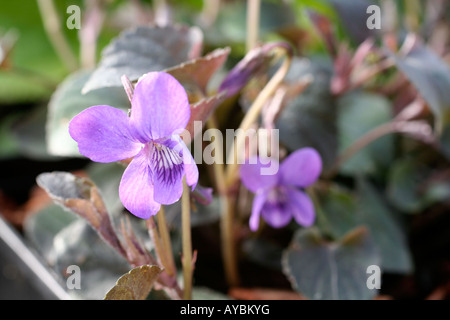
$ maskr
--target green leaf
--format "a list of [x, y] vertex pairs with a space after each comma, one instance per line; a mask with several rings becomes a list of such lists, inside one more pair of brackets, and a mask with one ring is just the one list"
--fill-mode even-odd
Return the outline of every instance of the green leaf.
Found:
[[[48, 84], [52, 83], [57, 83], [63, 79], [67, 71], [55, 51], [43, 26], [42, 19], [39, 12], [37, 1], [20, 2], [14, 3], [6, 1], [0, 1], [0, 37], [7, 32], [12, 32], [18, 36], [11, 51], [9, 59], [12, 69], [6, 72], [0, 71], [0, 104], [4, 104], [26, 103], [44, 100], [49, 98], [52, 92]], [[66, 34], [71, 36], [66, 38], [72, 46], [76, 46], [78, 41], [76, 30]], [[65, 10], [69, 4], [63, 4], [63, 1], [54, 2], [61, 10], [60, 12], [65, 13]]]
[[358, 182], [358, 211], [362, 216], [362, 220], [370, 230], [375, 242], [379, 249], [381, 256], [381, 266], [384, 271], [389, 272], [406, 274], [413, 272], [413, 266], [412, 259], [408, 245], [407, 236], [399, 219], [374, 187], [366, 181], [360, 179]]
[[283, 256], [283, 270], [296, 290], [310, 299], [321, 300], [357, 300], [372, 299], [378, 291], [368, 289], [366, 284], [368, 276], [366, 272], [368, 267], [372, 265], [379, 265], [380, 261], [376, 246], [368, 230], [364, 228], [355, 229], [337, 242], [329, 243], [323, 239], [316, 229], [301, 229], [295, 234], [291, 244]]
[[203, 38], [202, 32], [198, 28], [194, 27], [189, 28], [184, 26], [177, 27], [173, 26], [165, 27], [140, 27], [123, 32], [120, 36], [115, 39], [103, 50], [101, 60], [98, 67], [93, 73], [83, 88], [83, 94], [92, 90], [107, 87], [122, 87], [121, 78], [124, 74], [132, 81], [136, 81], [144, 74], [153, 71], [161, 71], [172, 67], [192, 59], [198, 58], [201, 53]]
[[346, 0], [327, 0], [334, 8], [346, 32], [350, 35], [352, 39], [358, 43], [362, 42], [369, 37], [374, 36], [375, 32], [367, 27], [367, 20], [369, 16], [366, 11], [369, 6], [377, 3], [372, 0], [354, 0], [350, 1]]
[[163, 71], [173, 75], [187, 90], [195, 92], [199, 91], [203, 95], [207, 94], [208, 85], [211, 78], [224, 64], [230, 52], [230, 48], [224, 48], [222, 49], [217, 49], [204, 56], [188, 61], [176, 66]]
[[[351, 92], [339, 98], [338, 103], [338, 118], [339, 148], [341, 153], [361, 137], [377, 127], [391, 121], [392, 115], [390, 102], [384, 96], [369, 93], [359, 92]], [[375, 174], [379, 168], [383, 169], [388, 167], [393, 160], [394, 152], [394, 140], [392, 134], [381, 138], [375, 141], [361, 150], [341, 166], [341, 172], [348, 175], [365, 174]]]
[[[216, 20], [212, 26], [205, 31], [205, 40], [210, 44], [217, 46], [243, 44], [245, 43], [246, 18], [247, 4], [245, 1], [231, 1], [221, 3], [221, 7]], [[261, 1], [259, 30], [260, 36], [264, 39], [269, 33], [274, 32], [284, 27], [295, 25], [295, 15], [290, 5], [282, 3], [274, 3], [270, 1]]]
[[103, 241], [99, 235], [85, 220], [77, 219], [59, 232], [53, 239], [53, 246], [49, 262], [54, 268], [58, 275], [64, 276], [62, 280], [65, 284], [67, 275], [66, 270], [69, 265], [77, 265], [81, 271], [81, 277], [80, 290], [73, 290], [72, 293], [84, 299], [102, 299], [108, 291], [122, 274], [128, 271], [130, 267], [127, 261]]
[[413, 43], [406, 55], [395, 54], [391, 54], [397, 66], [405, 75], [415, 87], [428, 104], [435, 117], [435, 129], [440, 135], [445, 125], [450, 123], [450, 68], [447, 63], [443, 60], [435, 53], [425, 45], [415, 38], [407, 38], [407, 45]]
[[314, 81], [299, 95], [288, 102], [276, 123], [276, 126], [279, 130], [280, 141], [291, 150], [296, 150], [300, 148], [309, 146], [315, 148], [320, 154], [323, 160], [325, 170], [330, 168], [334, 162], [337, 155], [338, 148], [336, 119], [337, 115], [335, 101], [330, 91], [330, 79], [332, 72], [330, 65], [320, 61], [313, 61], [294, 58], [291, 67], [285, 81], [292, 84], [304, 77], [310, 76]]
[[317, 217], [317, 224], [319, 229], [324, 233], [331, 236], [334, 239], [338, 239], [342, 237], [351, 230], [358, 226], [361, 223], [356, 209], [356, 201], [354, 193], [336, 184], [332, 184], [327, 190], [321, 193], [320, 192], [318, 201], [320, 205], [317, 208], [318, 212]]
[[411, 157], [399, 159], [393, 163], [390, 171], [388, 177], [386, 194], [390, 202], [394, 207], [403, 212], [412, 214], [419, 213], [430, 206], [438, 202], [447, 200], [449, 196], [449, 183], [443, 174], [440, 179], [438, 168], [434, 168], [417, 158]]
[[64, 80], [57, 89], [52, 96], [48, 106], [48, 113], [46, 129], [48, 150], [51, 155], [80, 157], [77, 144], [71, 137], [68, 130], [70, 120], [76, 115], [87, 108], [97, 105], [108, 105], [126, 110], [131, 106], [123, 87], [105, 88], [91, 91], [85, 95], [80, 92], [92, 73], [85, 71], [81, 71], [71, 75]]
[[145, 300], [149, 294], [162, 269], [157, 266], [145, 265], [133, 269], [128, 273], [119, 278], [116, 284], [105, 296], [105, 300]]
[[108, 212], [98, 189], [94, 183], [90, 179], [78, 177], [67, 172], [53, 172], [51, 173], [42, 173], [36, 179], [39, 186], [45, 190], [54, 202], [73, 212], [88, 221], [89, 223], [109, 245], [125, 256], [124, 250], [113, 226]]
[[52, 204], [27, 218], [24, 223], [24, 231], [26, 239], [30, 241], [46, 259], [51, 260], [51, 256], [54, 244], [54, 237], [62, 230], [73, 222], [78, 219], [75, 215], [65, 210], [60, 205]]

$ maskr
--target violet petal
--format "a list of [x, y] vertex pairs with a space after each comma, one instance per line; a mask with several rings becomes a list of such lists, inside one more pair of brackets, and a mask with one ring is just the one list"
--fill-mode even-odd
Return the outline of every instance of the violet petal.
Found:
[[274, 202], [266, 201], [262, 209], [261, 214], [263, 218], [267, 223], [269, 225], [274, 228], [281, 228], [287, 225], [291, 221], [292, 217], [291, 213], [288, 206], [282, 202]]
[[132, 102], [130, 121], [137, 137], [143, 142], [165, 138], [185, 128], [190, 118], [190, 107], [187, 94], [182, 85], [172, 76], [163, 72], [150, 72], [142, 77], [135, 87]]
[[152, 172], [152, 178], [154, 185], [154, 200], [164, 205], [172, 204], [180, 199], [183, 191], [183, 187], [184, 165], [182, 155], [176, 148], [171, 148], [163, 144], [149, 144], [149, 161]]
[[306, 187], [314, 183], [320, 175], [322, 170], [322, 161], [318, 152], [312, 148], [302, 148], [292, 153], [284, 160], [280, 166], [281, 183], [284, 185], [291, 185], [301, 187]]
[[[270, 159], [266, 158], [263, 160], [260, 158], [255, 156], [246, 160], [246, 162], [240, 166], [240, 176], [243, 183], [247, 189], [255, 193], [259, 190], [264, 189], [270, 188], [274, 186], [278, 183], [279, 179], [279, 174], [265, 175], [261, 174], [263, 168], [267, 168], [271, 165], [266, 161], [278, 161], [275, 159]], [[268, 163], [263, 165], [263, 162]]]
[[129, 125], [129, 119], [126, 113], [122, 110], [104, 105], [99, 105], [88, 108], [80, 113], [72, 119], [69, 125], [69, 132], [72, 137], [78, 144], [79, 150], [81, 154], [96, 162], [107, 163], [126, 159], [132, 157], [138, 153], [142, 147], [142, 144], [134, 138]]
[[254, 201], [253, 199], [252, 212], [249, 221], [249, 225], [250, 229], [254, 232], [258, 230], [261, 211], [266, 201], [267, 197], [267, 193], [265, 192], [260, 192], [255, 195]]
[[314, 206], [312, 201], [308, 195], [302, 191], [292, 188], [288, 188], [287, 192], [288, 198], [288, 202], [291, 213], [297, 223], [305, 227], [309, 227], [314, 223], [315, 217], [315, 211]]
[[160, 209], [161, 205], [153, 200], [154, 198], [154, 187], [151, 178], [151, 170], [149, 166], [148, 155], [148, 148], [147, 146], [137, 155], [136, 155], [126, 169], [122, 177], [119, 188], [119, 194], [121, 201], [127, 210], [136, 216], [143, 219], [147, 219], [151, 216], [155, 215]]

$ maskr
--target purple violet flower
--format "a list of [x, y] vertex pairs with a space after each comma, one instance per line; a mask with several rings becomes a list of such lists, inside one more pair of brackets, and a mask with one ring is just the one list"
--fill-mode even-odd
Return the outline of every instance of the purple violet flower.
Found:
[[198, 169], [190, 152], [179, 135], [185, 128], [190, 118], [190, 106], [186, 92], [180, 83], [171, 75], [161, 72], [150, 72], [141, 78], [137, 84], [131, 102], [131, 116], [122, 110], [104, 105], [93, 106], [83, 111], [72, 119], [69, 126], [70, 135], [77, 143], [81, 154], [96, 162], [109, 163], [134, 157], [124, 172], [120, 183], [119, 194], [122, 203], [131, 213], [140, 218], [147, 219], [158, 212], [162, 204], [166, 205], [174, 203], [180, 199], [183, 190], [182, 181], [185, 174], [187, 184], [195, 188], [199, 177]]
[[281, 164], [276, 174], [270, 175], [261, 175], [261, 169], [269, 166], [271, 161], [278, 161], [275, 159], [263, 159], [256, 157], [247, 160], [245, 164], [241, 165], [240, 172], [241, 180], [248, 190], [255, 193], [249, 225], [251, 230], [254, 231], [258, 230], [260, 215], [271, 226], [275, 228], [280, 228], [285, 226], [290, 222], [292, 218], [300, 225], [307, 227], [313, 224], [315, 217], [315, 213], [314, 206], [309, 196], [304, 192], [298, 189], [307, 187], [313, 184], [319, 178], [322, 168], [322, 161], [320, 156], [316, 150], [312, 148], [303, 148], [294, 152], [285, 159]]

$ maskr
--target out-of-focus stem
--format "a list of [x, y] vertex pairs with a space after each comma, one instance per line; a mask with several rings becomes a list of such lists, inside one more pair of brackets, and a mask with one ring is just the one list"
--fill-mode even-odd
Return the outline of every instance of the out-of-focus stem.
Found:
[[290, 50], [284, 46], [276, 49], [283, 49], [286, 56], [281, 66], [259, 94], [242, 121], [235, 140], [232, 146], [230, 155], [227, 161], [227, 166], [223, 183], [226, 193], [221, 196], [222, 204], [221, 226], [222, 238], [222, 246], [225, 272], [227, 281], [230, 286], [236, 286], [239, 284], [238, 269], [235, 247], [234, 228], [235, 204], [236, 196], [232, 190], [238, 177], [238, 163], [237, 155], [245, 146], [245, 139], [247, 131], [257, 119], [265, 103], [274, 93], [288, 72], [292, 59]]
[[210, 0], [206, 1], [203, 1], [203, 8], [201, 14], [201, 19], [204, 24], [208, 27], [214, 24], [215, 21], [219, 12], [220, 6], [220, 0]]
[[165, 267], [167, 272], [171, 276], [176, 276], [176, 270], [175, 263], [173, 257], [173, 253], [169, 230], [167, 226], [167, 222], [165, 216], [165, 212], [162, 206], [161, 209], [158, 213], [156, 217], [157, 217], [159, 233], [161, 237], [162, 247], [164, 251], [166, 263]]
[[190, 212], [190, 193], [189, 188], [186, 183], [186, 179], [184, 177], [183, 182], [183, 193], [181, 202], [182, 208], [181, 212], [182, 226], [182, 264], [183, 268], [184, 290], [183, 298], [186, 300], [191, 300], [192, 296], [192, 278], [193, 274], [192, 245], [191, 233]]
[[228, 167], [227, 165], [226, 180], [227, 188], [229, 188], [236, 182], [238, 165], [237, 156], [240, 150], [243, 150], [245, 142], [246, 132], [258, 118], [265, 103], [275, 91], [286, 75], [290, 66], [292, 58], [290, 54], [287, 54], [281, 66], [259, 94], [246, 114], [241, 124], [234, 144], [231, 149], [230, 157], [227, 161]]
[[260, 4], [261, 6], [260, 0], [248, 0], [247, 5], [247, 35], [246, 48], [248, 52], [255, 47], [258, 41], [259, 33], [260, 9]]
[[72, 51], [66, 39], [61, 31], [61, 26], [59, 16], [54, 5], [53, 0], [38, 0], [38, 5], [45, 29], [50, 40], [55, 50], [59, 57], [67, 67], [69, 71], [73, 71], [77, 70], [78, 66], [78, 62], [76, 57]]
[[166, 260], [166, 256], [162, 246], [160, 236], [157, 230], [154, 220], [153, 216], [150, 217], [150, 218], [146, 220], [146, 223], [149, 234], [154, 246], [157, 260], [160, 265], [165, 268], [167, 264]]
[[83, 68], [90, 69], [94, 68], [96, 64], [97, 43], [98, 37], [102, 27], [105, 15], [102, 5], [100, 0], [88, 0], [90, 1], [85, 0], [85, 7], [87, 8], [84, 14], [83, 25], [79, 31], [80, 49], [80, 54], [81, 64]]
[[[239, 283], [239, 276], [235, 250], [235, 243], [233, 235], [234, 213], [233, 200], [228, 192], [225, 177], [225, 172], [223, 164], [214, 162], [213, 165], [216, 187], [219, 193], [221, 204], [222, 213], [221, 216], [221, 235], [222, 255], [227, 283], [231, 286], [237, 286]], [[216, 154], [216, 158], [223, 162], [222, 145], [219, 145], [218, 141], [214, 139], [213, 143]], [[216, 119], [213, 114], [207, 122], [207, 127], [211, 129], [214, 128], [219, 128]]]

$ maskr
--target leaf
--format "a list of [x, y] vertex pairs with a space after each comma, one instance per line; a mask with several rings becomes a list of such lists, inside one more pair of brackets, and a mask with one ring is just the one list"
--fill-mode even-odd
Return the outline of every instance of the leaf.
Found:
[[407, 236], [397, 212], [388, 206], [385, 200], [374, 187], [365, 180], [359, 179], [357, 185], [357, 191], [351, 192], [337, 185], [332, 185], [321, 193], [318, 200], [320, 204], [318, 208], [318, 226], [323, 233], [329, 236], [333, 239], [339, 239], [356, 227], [360, 226], [364, 226], [368, 228], [380, 255], [380, 267], [385, 272], [399, 273], [406, 274], [411, 272], [413, 268], [412, 260], [407, 240]]
[[375, 32], [367, 27], [367, 19], [370, 17], [367, 13], [367, 8], [371, 5], [377, 3], [372, 0], [354, 0], [350, 1], [346, 0], [326, 0], [331, 3], [339, 17], [339, 19], [344, 27], [346, 32], [350, 35], [352, 39], [358, 43], [361, 43], [369, 37], [373, 36]]
[[397, 66], [405, 75], [415, 87], [430, 107], [435, 117], [435, 129], [437, 133], [441, 134], [445, 125], [450, 123], [450, 68], [447, 63], [414, 36], [410, 36], [405, 42], [404, 47], [409, 46], [408, 52], [404, 55], [389, 53], [394, 60]]
[[188, 61], [174, 67], [164, 70], [166, 72], [173, 76], [188, 90], [191, 88], [197, 89], [194, 92], [199, 90], [203, 95], [207, 95], [207, 88], [210, 80], [216, 71], [223, 66], [230, 52], [230, 48], [225, 48], [221, 49], [217, 49], [206, 55], [205, 56]]
[[294, 84], [302, 78], [309, 77], [313, 79], [310, 85], [299, 95], [287, 102], [276, 123], [276, 126], [279, 130], [280, 142], [292, 151], [308, 146], [316, 149], [321, 155], [324, 165], [325, 170], [330, 168], [333, 164], [337, 155], [338, 147], [336, 117], [337, 119], [337, 110], [334, 98], [330, 92], [330, 80], [332, 72], [331, 66], [326, 63], [319, 61], [311, 61], [304, 59], [293, 58], [291, 68], [286, 78], [287, 83]]
[[[339, 148], [341, 153], [347, 148], [364, 135], [379, 126], [389, 122], [392, 118], [392, 114], [390, 102], [384, 96], [363, 92], [352, 92], [341, 96], [338, 100], [338, 118]], [[393, 160], [394, 154], [394, 140], [392, 135], [387, 135], [375, 141], [361, 150], [341, 166], [341, 173], [351, 175], [361, 174], [372, 175], [376, 173], [378, 169], [388, 167]]]
[[371, 290], [365, 285], [368, 277], [366, 272], [368, 267], [372, 265], [379, 265], [380, 261], [376, 246], [367, 228], [359, 228], [354, 230], [337, 242], [329, 243], [322, 239], [316, 228], [310, 229], [299, 229], [296, 233], [289, 248], [283, 253], [283, 270], [294, 288], [300, 293], [311, 299], [318, 300], [359, 300], [372, 299], [377, 294], [376, 290]]
[[[196, 134], [202, 134], [201, 129], [205, 126], [208, 119], [212, 114], [217, 107], [224, 101], [225, 97], [225, 93], [220, 93], [206, 98], [204, 98], [197, 102], [190, 105], [191, 112], [191, 116], [187, 125], [185, 129], [186, 129], [190, 136], [184, 137], [185, 144], [189, 144], [193, 140]], [[199, 123], [201, 127], [198, 127]]]
[[[26, 239], [30, 241], [47, 260], [51, 260], [51, 254], [54, 243], [54, 237], [64, 228], [77, 219], [77, 217], [71, 213], [65, 210], [60, 206], [52, 203], [51, 205], [28, 217], [24, 223], [24, 231]], [[55, 261], [49, 261], [53, 264]]]
[[441, 201], [447, 200], [449, 196], [448, 186], [449, 186], [444, 174], [442, 174], [443, 181], [433, 181], [431, 178], [433, 174], [439, 177], [439, 171], [415, 158], [404, 158], [398, 160], [393, 163], [390, 171], [388, 177], [386, 194], [390, 202], [394, 207], [403, 212], [413, 214], [419, 213], [431, 205]]
[[407, 274], [413, 272], [413, 265], [405, 231], [402, 227], [401, 222], [392, 209], [388, 207], [384, 200], [374, 187], [365, 180], [360, 179], [358, 182], [358, 211], [362, 216], [362, 220], [369, 229], [379, 250], [381, 257], [381, 266], [383, 270], [387, 272]]
[[[61, 81], [66, 73], [64, 66], [55, 51], [44, 28], [38, 7], [37, 0], [29, 3], [23, 2], [14, 4], [7, 2], [0, 2], [0, 35], [9, 39], [3, 38], [0, 42], [13, 41], [14, 45], [8, 56], [12, 69], [7, 72], [0, 72], [0, 105], [3, 106], [24, 103], [31, 103], [48, 99], [53, 91], [53, 85]], [[70, 45], [76, 46], [78, 39], [75, 32], [66, 34]], [[64, 13], [68, 5], [61, 2], [55, 2], [58, 12]]]
[[107, 300], [145, 300], [150, 292], [162, 269], [157, 266], [144, 265], [133, 269], [128, 273], [119, 278], [116, 284], [106, 295], [104, 299]]
[[287, 47], [282, 43], [270, 43], [253, 48], [232, 68], [222, 82], [219, 88], [219, 92], [225, 92], [228, 98], [236, 94], [247, 85], [248, 82], [253, 78], [267, 71], [269, 67], [269, 64], [273, 57], [273, 49], [279, 46]]
[[317, 208], [318, 212], [317, 216], [318, 228], [324, 233], [330, 236], [334, 239], [338, 239], [342, 237], [351, 230], [358, 226], [361, 222], [357, 213], [356, 207], [357, 207], [354, 193], [336, 184], [332, 184], [329, 188], [320, 193], [318, 200], [320, 204]]
[[51, 173], [42, 173], [37, 178], [38, 185], [45, 190], [56, 203], [75, 213], [89, 222], [92, 227], [101, 235], [104, 240], [125, 257], [124, 250], [119, 240], [113, 227], [107, 210], [99, 191], [95, 185], [90, 179], [78, 177], [66, 172], [53, 172]]
[[82, 92], [86, 93], [92, 90], [105, 87], [122, 87], [121, 78], [124, 74], [132, 81], [136, 81], [144, 74], [153, 71], [161, 71], [172, 67], [192, 59], [198, 58], [201, 53], [203, 38], [202, 32], [197, 27], [175, 26], [168, 26], [166, 27], [139, 27], [124, 32], [110, 43], [103, 51], [101, 60], [98, 67], [93, 73], [83, 88]]
[[[247, 17], [246, 19], [247, 3], [244, 1], [228, 1], [222, 3], [216, 19], [205, 34], [206, 42], [214, 46], [233, 45], [239, 49], [239, 45], [245, 44], [245, 34]], [[284, 27], [295, 25], [295, 14], [289, 4], [263, 0], [260, 7], [260, 17], [259, 32], [261, 39], [267, 38], [268, 34], [279, 30]]]
[[71, 137], [68, 129], [70, 120], [79, 113], [89, 107], [97, 105], [108, 105], [126, 110], [131, 106], [123, 87], [105, 88], [91, 91], [85, 95], [81, 94], [81, 90], [92, 73], [85, 71], [81, 71], [71, 75], [64, 80], [57, 89], [52, 96], [48, 106], [48, 112], [46, 128], [47, 142], [48, 152], [53, 155], [77, 157], [81, 156], [78, 150], [77, 144]]
[[94, 229], [90, 226], [88, 222], [82, 219], [77, 219], [52, 237], [53, 244], [49, 262], [51, 263], [58, 275], [64, 276], [63, 283], [66, 283], [68, 276], [66, 272], [67, 267], [75, 264], [81, 269], [80, 285], [80, 289], [73, 293], [84, 299], [102, 299], [107, 291], [113, 286], [118, 278], [124, 273], [128, 271], [130, 267], [127, 261], [108, 245], [104, 241]]

